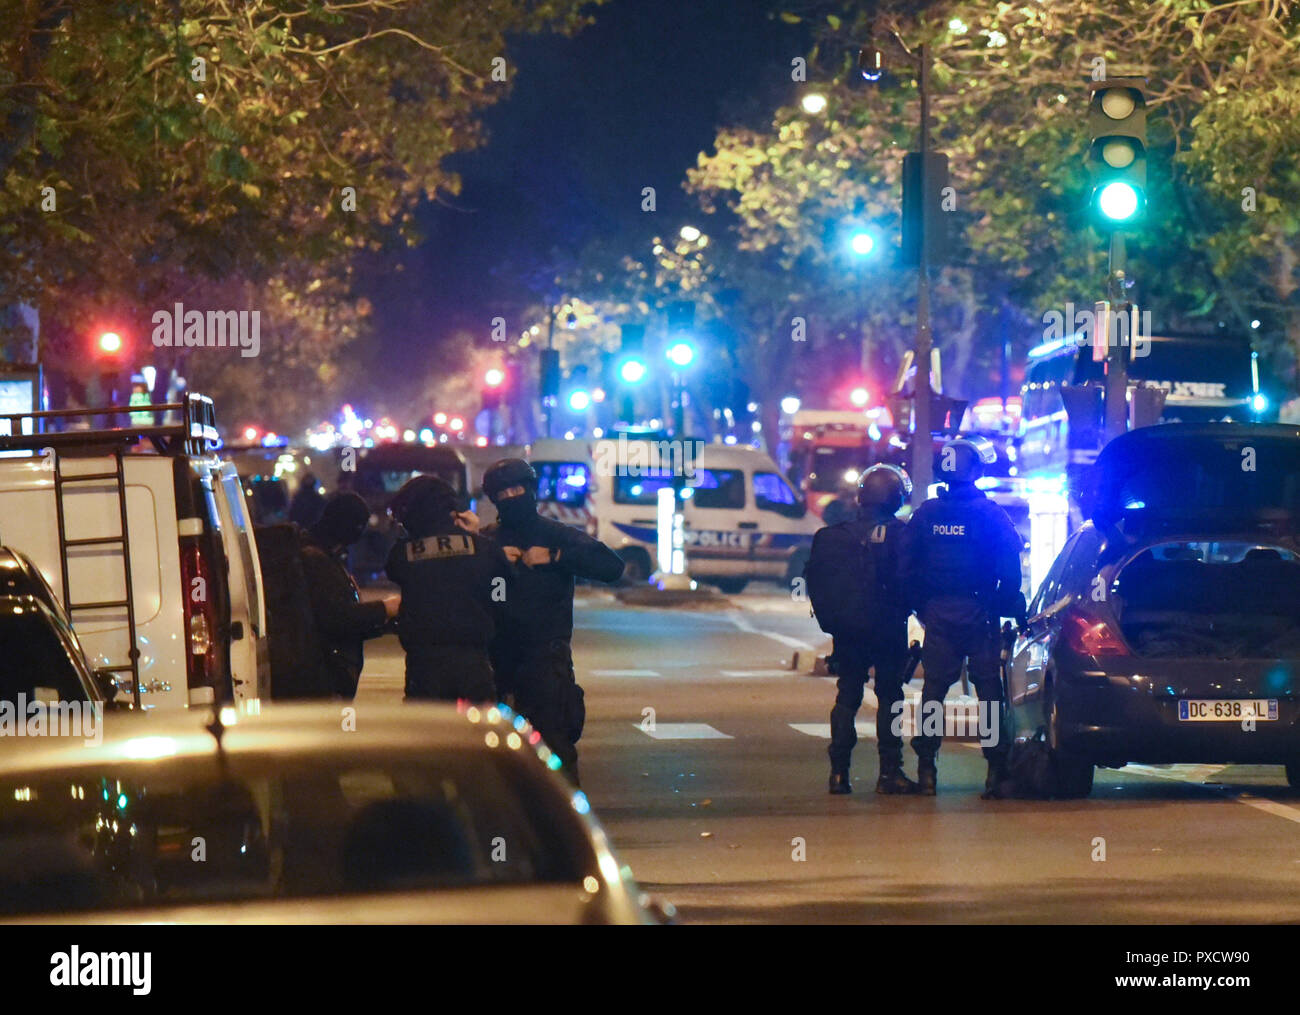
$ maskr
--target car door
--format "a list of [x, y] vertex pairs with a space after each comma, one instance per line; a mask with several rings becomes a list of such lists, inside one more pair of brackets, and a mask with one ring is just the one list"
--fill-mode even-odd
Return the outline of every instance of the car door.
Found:
[[1062, 577], [1072, 550], [1077, 541], [1077, 532], [1067, 542], [1028, 606], [1028, 625], [1016, 640], [1007, 678], [1009, 703], [1014, 713], [1016, 709], [1037, 699], [1041, 692], [1052, 627], [1050, 621], [1054, 605], [1058, 603]]

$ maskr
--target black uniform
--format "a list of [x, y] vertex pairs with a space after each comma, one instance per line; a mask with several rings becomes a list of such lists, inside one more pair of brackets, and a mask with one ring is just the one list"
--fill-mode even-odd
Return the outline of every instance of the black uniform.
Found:
[[873, 612], [857, 630], [833, 632], [833, 658], [837, 677], [837, 694], [831, 714], [831, 743], [828, 750], [833, 771], [847, 771], [857, 738], [855, 717], [861, 705], [869, 670], [874, 667], [877, 700], [877, 738], [882, 772], [895, 770], [901, 765], [903, 745], [893, 726], [895, 704], [903, 699], [902, 678], [907, 658], [907, 612], [899, 586], [900, 544], [905, 525], [891, 515], [885, 518], [862, 518], [833, 526], [818, 533], [818, 539], [833, 539], [836, 545], [843, 544], [843, 554], [850, 560], [862, 545], [873, 555], [876, 588], [872, 592]]
[[309, 590], [315, 629], [318, 635], [316, 667], [320, 677], [315, 686], [332, 688], [335, 694], [350, 699], [354, 697], [364, 662], [363, 641], [382, 634], [387, 622], [387, 614], [382, 602], [360, 602], [358, 589], [343, 560], [344, 548], [332, 549], [315, 536], [315, 532], [303, 547], [302, 563]]
[[571, 527], [526, 511], [486, 530], [514, 559], [536, 546], [549, 550], [550, 563], [528, 566], [516, 558], [506, 604], [503, 633], [494, 646], [492, 657], [501, 693], [513, 693], [517, 707], [539, 732], [576, 783], [576, 746], [585, 722], [584, 696], [573, 671], [571, 648], [575, 578], [581, 577], [609, 583], [621, 577], [624, 565], [621, 558], [601, 542]]
[[498, 696], [488, 652], [497, 631], [500, 612], [508, 597], [509, 565], [500, 547], [491, 540], [460, 530], [449, 517], [425, 538], [402, 537], [394, 546], [387, 560], [387, 576], [401, 588], [402, 600], [397, 620], [399, 638], [406, 654], [406, 697], [419, 699], [490, 701]]
[[[1010, 746], [1000, 669], [1000, 638], [998, 619], [1002, 605], [1020, 592], [1020, 538], [1005, 512], [972, 483], [952, 483], [916, 510], [906, 528], [902, 544], [903, 581], [908, 594], [926, 629], [922, 659], [924, 670], [923, 708], [937, 702], [940, 710], [947, 691], [959, 677], [963, 659], [968, 660], [968, 673], [981, 702], [998, 702], [998, 743], [983, 749], [992, 767], [1000, 764]], [[932, 768], [942, 737], [918, 736], [911, 741], [920, 763]]]

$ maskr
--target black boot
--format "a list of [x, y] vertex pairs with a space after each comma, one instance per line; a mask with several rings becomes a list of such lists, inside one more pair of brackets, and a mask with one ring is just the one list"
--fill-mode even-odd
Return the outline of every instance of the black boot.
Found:
[[852, 791], [848, 770], [833, 770], [829, 779], [829, 793], [833, 795], [841, 795], [850, 794]]
[[1004, 785], [1006, 781], [1006, 771], [1005, 756], [1000, 754], [988, 757], [988, 769], [985, 786], [981, 798], [986, 800], [995, 799], [1000, 799], [1004, 797]]
[[891, 795], [916, 795], [920, 790], [918, 784], [907, 778], [901, 767], [888, 772], [882, 771], [879, 775], [875, 790], [878, 794]]
[[918, 791], [919, 795], [935, 796], [937, 792], [937, 767], [934, 758], [923, 758], [918, 759]]
[[887, 795], [912, 795], [918, 793], [918, 785], [906, 777], [902, 767], [901, 752], [881, 750], [879, 764], [880, 770], [875, 793]]

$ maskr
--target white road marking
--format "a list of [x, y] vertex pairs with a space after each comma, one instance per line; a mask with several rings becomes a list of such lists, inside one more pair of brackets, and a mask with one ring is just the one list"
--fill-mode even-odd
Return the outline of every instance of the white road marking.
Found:
[[[789, 723], [790, 728], [809, 736], [825, 739], [831, 739], [830, 723]], [[876, 736], [875, 722], [868, 722], [856, 721], [855, 726], [859, 737], [875, 740]]]
[[592, 676], [609, 677], [656, 677], [661, 676], [660, 672], [652, 670], [644, 670], [628, 669], [624, 670], [616, 669], [597, 669], [589, 671]]
[[733, 612], [722, 615], [744, 633], [754, 634], [769, 638], [789, 647], [803, 651], [811, 652], [816, 651], [815, 646], [801, 640], [780, 633], [756, 628], [739, 612]]
[[635, 727], [654, 739], [659, 740], [735, 739], [730, 735], [726, 734], [707, 724], [701, 723], [656, 723], [652, 729], [647, 729], [640, 723], [633, 723]]
[[[1200, 785], [1213, 783], [1213, 777], [1230, 766], [1222, 765], [1191, 765], [1153, 766], [1138, 764], [1130, 764], [1117, 771], [1121, 774], [1128, 773]], [[1300, 823], [1300, 809], [1270, 800], [1256, 797], [1245, 793], [1230, 796], [1232, 800], [1253, 808], [1296, 823]]]
[[767, 670], [720, 670], [721, 675], [729, 677], [779, 677], [794, 676], [798, 675], [796, 671], [788, 670], [780, 670], [771, 669]]

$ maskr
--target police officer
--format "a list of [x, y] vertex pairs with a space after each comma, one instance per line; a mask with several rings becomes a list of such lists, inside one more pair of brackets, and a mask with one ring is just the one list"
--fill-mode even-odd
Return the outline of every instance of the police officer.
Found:
[[477, 520], [469, 511], [461, 512], [457, 492], [445, 481], [435, 476], [418, 476], [407, 482], [394, 499], [392, 510], [405, 531], [390, 553], [385, 567], [389, 578], [401, 587], [402, 599], [397, 619], [398, 635], [406, 654], [406, 698], [419, 699], [488, 701], [497, 698], [489, 651], [508, 592], [509, 565], [499, 545], [477, 534]]
[[576, 786], [578, 781], [576, 745], [585, 723], [584, 696], [574, 674], [571, 651], [575, 577], [613, 583], [623, 574], [623, 560], [602, 543], [576, 529], [537, 515], [537, 475], [529, 464], [521, 459], [504, 459], [489, 467], [483, 478], [483, 490], [497, 508], [499, 522], [486, 530], [503, 548], [514, 569], [506, 604], [504, 630], [494, 649], [493, 660], [501, 693], [513, 693], [517, 709], [528, 718], [563, 764], [566, 773]]
[[911, 494], [912, 484], [905, 472], [891, 465], [878, 464], [863, 472], [857, 488], [857, 518], [823, 530], [834, 542], [825, 548], [853, 561], [861, 548], [872, 555], [875, 588], [869, 591], [873, 613], [854, 629], [834, 632], [833, 657], [838, 677], [836, 699], [831, 714], [830, 774], [829, 791], [833, 794], [850, 794], [849, 759], [857, 740], [855, 717], [862, 701], [869, 670], [874, 667], [875, 691], [878, 701], [876, 724], [880, 769], [875, 792], [883, 794], [909, 794], [917, 792], [918, 786], [904, 775], [902, 764], [903, 743], [894, 725], [896, 704], [903, 699], [902, 679], [907, 656], [907, 611], [899, 584], [899, 545], [905, 526], [896, 516]]
[[959, 676], [964, 659], [982, 707], [996, 707], [996, 742], [983, 747], [989, 765], [984, 798], [997, 797], [1010, 741], [1001, 678], [999, 616], [1018, 613], [1013, 603], [1020, 595], [1022, 542], [1006, 513], [974, 485], [996, 457], [992, 444], [982, 437], [958, 437], [942, 447], [938, 474], [947, 482], [938, 495], [917, 508], [905, 530], [902, 543], [903, 577], [906, 591], [925, 628], [922, 662], [925, 673], [920, 722], [923, 726], [911, 743], [918, 756], [918, 779], [923, 795], [936, 793], [936, 758], [942, 738], [926, 731], [924, 724], [942, 722], [944, 696]]
[[354, 698], [364, 663], [363, 641], [383, 634], [388, 621], [398, 613], [400, 600], [395, 594], [378, 601], [361, 602], [357, 586], [344, 561], [347, 549], [361, 538], [368, 525], [370, 510], [356, 493], [341, 493], [326, 500], [320, 518], [307, 534], [301, 557], [318, 638], [316, 667], [319, 689], [349, 699]]

